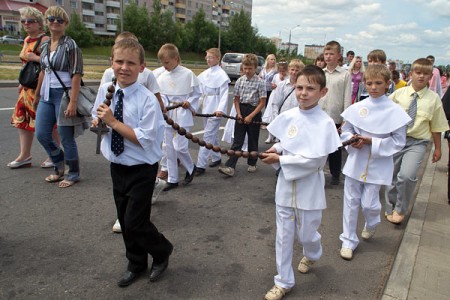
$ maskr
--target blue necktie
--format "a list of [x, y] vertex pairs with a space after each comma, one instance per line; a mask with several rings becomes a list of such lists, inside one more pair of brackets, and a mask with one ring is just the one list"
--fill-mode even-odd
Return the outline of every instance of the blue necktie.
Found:
[[[123, 136], [114, 130], [112, 130], [111, 151], [117, 156], [119, 156], [124, 150], [124, 141]], [[114, 112], [114, 116], [118, 121], [123, 122], [123, 99], [124, 95], [123, 91], [119, 89], [117, 92], [118, 97], [118, 101], [116, 102]]]
[[407, 124], [408, 128], [411, 128], [414, 124], [417, 112], [417, 105], [418, 93], [414, 93], [412, 94], [413, 98], [408, 109], [408, 114], [411, 118], [412, 120]]

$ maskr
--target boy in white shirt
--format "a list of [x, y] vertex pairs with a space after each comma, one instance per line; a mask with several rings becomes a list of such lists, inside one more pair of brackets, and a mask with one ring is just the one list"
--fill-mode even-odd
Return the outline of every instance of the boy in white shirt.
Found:
[[276, 169], [281, 168], [277, 182], [275, 199], [277, 231], [276, 236], [276, 262], [278, 275], [274, 277], [275, 286], [265, 294], [265, 300], [278, 300], [291, 290], [295, 283], [294, 273], [292, 267], [293, 245], [296, 234], [303, 247], [304, 256], [300, 262], [298, 269], [301, 273], [307, 273], [311, 265], [321, 257], [322, 253], [321, 236], [318, 231], [322, 216], [322, 210], [326, 208], [325, 185], [323, 170], [328, 154], [334, 152], [341, 144], [334, 122], [318, 105], [319, 100], [327, 93], [325, 73], [318, 66], [308, 65], [298, 75], [296, 82], [296, 95], [300, 106], [280, 114], [266, 129], [281, 141], [265, 152], [263, 162], [273, 165]]
[[401, 108], [384, 94], [390, 83], [390, 73], [385, 65], [369, 65], [364, 74], [364, 82], [369, 95], [365, 100], [354, 104], [345, 110], [341, 116], [346, 120], [342, 127], [341, 140], [345, 141], [353, 137], [360, 139], [348, 146], [347, 145], [348, 157], [342, 172], [345, 176], [343, 215], [343, 233], [339, 236], [342, 243], [340, 254], [343, 259], [350, 260], [353, 256], [353, 252], [360, 243], [356, 233], [359, 210], [360, 206], [366, 223], [362, 232], [362, 239], [368, 240], [374, 235], [376, 228], [381, 221], [380, 217], [381, 205], [379, 197], [379, 191], [382, 185], [387, 185], [391, 184], [394, 165], [392, 156], [404, 147], [406, 139], [406, 125], [411, 119]]

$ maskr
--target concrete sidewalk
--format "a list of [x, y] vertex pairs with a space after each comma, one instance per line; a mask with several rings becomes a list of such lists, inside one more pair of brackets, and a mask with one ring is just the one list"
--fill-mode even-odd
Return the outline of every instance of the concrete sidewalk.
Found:
[[447, 142], [443, 139], [442, 146], [442, 159], [436, 164], [431, 163], [432, 151], [430, 153], [421, 184], [408, 222], [393, 266], [382, 297], [383, 300], [402, 299], [449, 299], [450, 291], [450, 225], [450, 218], [447, 194], [447, 165], [449, 158]]

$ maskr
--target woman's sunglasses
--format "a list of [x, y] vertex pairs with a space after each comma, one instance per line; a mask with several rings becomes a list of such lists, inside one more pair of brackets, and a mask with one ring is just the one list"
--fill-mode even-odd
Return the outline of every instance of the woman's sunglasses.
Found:
[[52, 16], [48, 16], [47, 19], [50, 23], [54, 23], [55, 21], [59, 23], [60, 24], [66, 23], [65, 22], [65, 20], [63, 18], [59, 17]]
[[21, 19], [21, 23], [24, 24], [30, 24], [37, 23], [37, 20], [35, 19]]

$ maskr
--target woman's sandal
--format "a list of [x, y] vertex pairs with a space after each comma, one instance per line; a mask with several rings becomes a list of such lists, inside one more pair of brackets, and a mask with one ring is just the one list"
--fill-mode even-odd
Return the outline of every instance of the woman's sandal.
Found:
[[76, 182], [77, 181], [73, 181], [64, 179], [64, 180], [59, 183], [59, 187], [62, 188], [66, 188], [71, 186], [75, 184]]
[[63, 172], [62, 174], [57, 173], [59, 174], [52, 174], [45, 178], [45, 182], [46, 181], [50, 183], [58, 182], [59, 181], [63, 180], [64, 176]]

